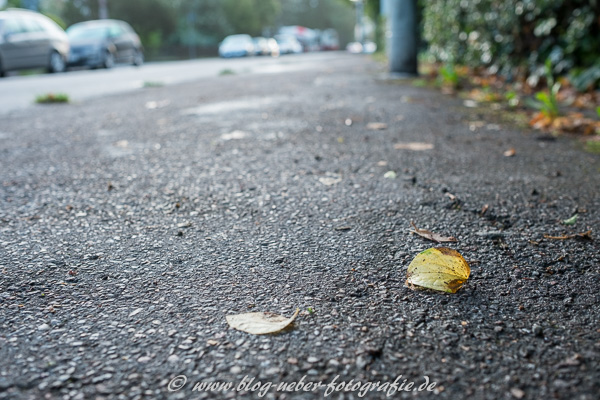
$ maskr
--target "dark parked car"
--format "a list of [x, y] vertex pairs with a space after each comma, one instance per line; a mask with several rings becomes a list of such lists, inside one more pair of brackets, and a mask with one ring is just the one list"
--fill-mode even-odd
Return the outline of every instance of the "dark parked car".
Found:
[[7, 71], [14, 70], [36, 68], [45, 68], [50, 72], [64, 72], [69, 50], [69, 43], [66, 34], [55, 22], [41, 14], [26, 10], [16, 9], [10, 9], [6, 11], [0, 11], [0, 76], [4, 76]]
[[144, 60], [142, 45], [140, 39], [131, 26], [123, 21], [106, 19], [102, 20], [87, 21], [75, 24], [67, 29], [67, 34], [70, 42], [71, 50], [68, 61], [68, 66], [82, 66], [110, 68], [117, 63], [128, 63], [140, 66]]

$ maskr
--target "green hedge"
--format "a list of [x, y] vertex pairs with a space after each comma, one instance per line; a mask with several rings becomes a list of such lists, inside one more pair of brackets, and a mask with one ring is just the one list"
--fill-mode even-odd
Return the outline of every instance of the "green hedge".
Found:
[[460, 0], [420, 0], [423, 13], [423, 34], [431, 52], [439, 61], [459, 63], [475, 67], [484, 65], [511, 78], [517, 71], [534, 79], [542, 74], [545, 61], [551, 59], [555, 75], [570, 73], [575, 77], [574, 82], [582, 89], [597, 84], [600, 76], [600, 0]]

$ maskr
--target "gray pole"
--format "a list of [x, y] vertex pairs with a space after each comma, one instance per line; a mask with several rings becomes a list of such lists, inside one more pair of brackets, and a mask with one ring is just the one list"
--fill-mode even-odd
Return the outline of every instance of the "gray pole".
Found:
[[388, 44], [388, 53], [391, 73], [408, 77], [418, 75], [417, 66], [418, 30], [416, 0], [384, 0], [389, 32], [385, 35], [389, 37]]
[[98, 0], [98, 5], [99, 19], [108, 19], [109, 17], [107, 4], [107, 0]]
[[356, 10], [355, 9], [356, 15], [356, 24], [355, 31], [356, 41], [364, 45], [364, 30], [363, 23], [364, 7], [363, 0], [356, 0], [355, 6]]

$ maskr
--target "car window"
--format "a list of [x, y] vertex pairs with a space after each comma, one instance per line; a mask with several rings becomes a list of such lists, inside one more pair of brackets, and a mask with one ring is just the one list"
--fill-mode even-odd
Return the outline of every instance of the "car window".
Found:
[[38, 21], [28, 18], [22, 20], [23, 27], [26, 32], [42, 32], [45, 30], [44, 29]]
[[74, 25], [67, 30], [67, 35], [71, 40], [88, 39], [104, 39], [106, 36], [107, 28], [103, 26]]
[[112, 37], [118, 37], [122, 35], [122, 29], [117, 25], [111, 25], [109, 29], [109, 35]]
[[133, 34], [134, 32], [133, 28], [129, 25], [125, 23], [121, 23], [120, 25], [123, 30], [127, 33], [129, 34]]
[[4, 25], [4, 34], [14, 34], [21, 33], [25, 32], [25, 29], [20, 19], [15, 18], [11, 18], [6, 20]]

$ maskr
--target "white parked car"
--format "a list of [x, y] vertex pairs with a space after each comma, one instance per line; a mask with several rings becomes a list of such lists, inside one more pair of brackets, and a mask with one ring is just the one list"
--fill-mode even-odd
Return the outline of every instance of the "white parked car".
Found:
[[275, 38], [279, 46], [279, 50], [280, 54], [294, 54], [303, 52], [303, 48], [301, 44], [294, 35], [276, 35]]
[[235, 57], [239, 57], [250, 56], [254, 55], [255, 46], [251, 36], [246, 34], [229, 35], [223, 40], [219, 46], [219, 55], [224, 58]]

